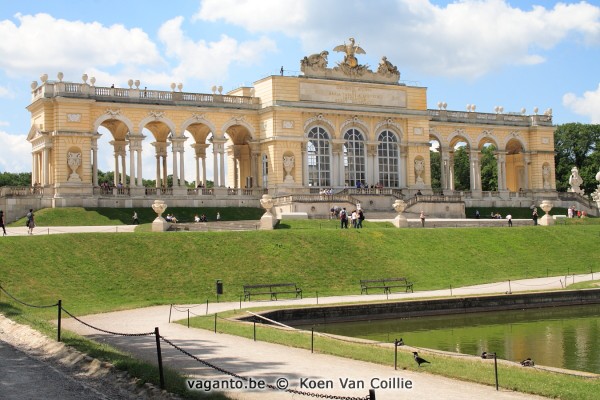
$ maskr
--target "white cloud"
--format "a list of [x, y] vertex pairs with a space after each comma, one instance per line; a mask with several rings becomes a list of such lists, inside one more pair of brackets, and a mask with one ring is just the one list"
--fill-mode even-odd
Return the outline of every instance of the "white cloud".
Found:
[[7, 88], [2, 86], [0, 86], [0, 98], [14, 98], [14, 93]]
[[11, 135], [3, 131], [0, 131], [0, 149], [3, 149], [4, 156], [0, 158], [0, 171], [16, 173], [21, 172], [30, 172], [32, 160], [31, 157], [31, 145], [27, 140], [27, 135]]
[[571, 110], [575, 113], [590, 118], [591, 123], [596, 124], [600, 124], [600, 83], [598, 87], [595, 91], [586, 91], [581, 98], [573, 93], [568, 93], [563, 96], [563, 105]]
[[0, 20], [0, 68], [5, 70], [10, 76], [21, 76], [54, 71], [72, 72], [79, 75], [85, 70], [93, 66], [101, 68], [129, 65], [139, 66], [162, 63], [158, 50], [145, 32], [137, 28], [128, 29], [121, 25], [116, 24], [107, 27], [98, 22], [88, 23], [59, 19], [47, 14], [40, 13], [35, 15], [16, 15], [17, 24], [10, 20]]
[[[329, 49], [343, 38], [355, 36], [374, 60], [385, 54], [389, 59], [401, 66], [411, 66], [431, 74], [475, 78], [507, 65], [530, 65], [545, 62], [545, 52], [563, 41], [580, 38], [586, 44], [600, 44], [600, 8], [584, 2], [573, 4], [558, 3], [551, 9], [535, 6], [528, 10], [513, 7], [506, 0], [466, 0], [454, 2], [442, 7], [433, 4], [428, 0], [395, 0], [375, 5], [359, 0], [308, 0], [292, 3], [275, 0], [203, 0], [194, 18], [212, 22], [220, 20], [242, 27], [252, 32], [270, 32], [277, 31], [302, 40], [304, 48], [311, 52]], [[390, 50], [390, 43], [395, 43], [394, 49]]]
[[164, 23], [159, 30], [158, 36], [166, 47], [167, 55], [176, 58], [178, 65], [173, 68], [173, 75], [179, 80], [184, 81], [188, 78], [205, 80], [206, 81], [224, 79], [230, 64], [234, 62], [249, 64], [258, 62], [268, 53], [276, 50], [275, 42], [265, 37], [252, 41], [239, 42], [235, 39], [226, 35], [221, 35], [220, 41], [208, 42], [201, 40], [195, 42], [185, 35], [181, 27], [184, 17], [177, 17]]

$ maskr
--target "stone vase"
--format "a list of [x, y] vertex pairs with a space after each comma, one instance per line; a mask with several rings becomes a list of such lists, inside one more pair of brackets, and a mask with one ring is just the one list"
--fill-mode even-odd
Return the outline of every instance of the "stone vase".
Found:
[[553, 203], [547, 200], [545, 200], [540, 204], [540, 208], [545, 212], [544, 216], [540, 218], [539, 224], [545, 226], [554, 225], [555, 221], [554, 220], [550, 214], [550, 211], [553, 207]]
[[273, 230], [277, 220], [271, 212], [274, 204], [271, 196], [265, 193], [260, 200], [260, 204], [265, 210], [265, 214], [261, 217], [260, 222], [260, 230]]
[[170, 224], [161, 216], [167, 208], [167, 204], [162, 200], [155, 200], [152, 205], [152, 209], [157, 213], [157, 218], [153, 221], [152, 226], [152, 232], [163, 232], [167, 230]]

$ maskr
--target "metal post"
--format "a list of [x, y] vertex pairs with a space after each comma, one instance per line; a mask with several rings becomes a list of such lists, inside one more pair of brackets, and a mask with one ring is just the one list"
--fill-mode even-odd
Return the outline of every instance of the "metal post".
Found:
[[394, 361], [394, 369], [397, 370], [397, 355], [398, 343], [398, 339], [395, 339], [394, 344], [395, 348]]
[[450, 290], [451, 298], [453, 296], [452, 291], [452, 285], [450, 285]]
[[171, 316], [173, 304], [170, 305], [169, 318], [169, 324], [171, 320]]
[[240, 310], [242, 309], [242, 295], [239, 296]]
[[256, 322], [254, 319], [253, 324], [253, 333], [254, 341], [256, 341]]
[[316, 293], [316, 304], [318, 305], [319, 304], [319, 300], [318, 291]]
[[498, 377], [497, 360], [497, 355], [498, 354], [494, 353], [494, 364], [495, 374], [496, 388], [497, 392], [499, 390]]
[[207, 298], [206, 303], [206, 315], [208, 315], [208, 307], [209, 301]]
[[214, 316], [214, 333], [217, 333], [217, 313], [215, 313]]
[[375, 391], [374, 389], [369, 389], [369, 400], [376, 400]]
[[190, 311], [188, 308], [187, 313], [187, 326], [189, 329], [190, 325]]
[[311, 329], [311, 353], [314, 353], [314, 325]]
[[61, 342], [61, 317], [62, 305], [62, 301], [63, 300], [59, 299], [57, 304], [58, 308], [57, 328], [57, 341], [60, 342]]
[[160, 344], [160, 339], [159, 328], [155, 326], [155, 334], [157, 350], [158, 364], [159, 372], [160, 384], [160, 388], [164, 390], [165, 386], [163, 368], [162, 362], [162, 358]]
[[508, 294], [512, 294], [511, 283], [509, 279], [508, 282], [509, 286], [509, 290]]

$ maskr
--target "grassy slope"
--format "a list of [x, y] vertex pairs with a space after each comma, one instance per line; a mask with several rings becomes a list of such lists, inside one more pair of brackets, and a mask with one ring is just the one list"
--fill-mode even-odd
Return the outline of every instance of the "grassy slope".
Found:
[[529, 277], [598, 271], [600, 253], [595, 251], [600, 234], [600, 225], [583, 226], [527, 227], [509, 229], [487, 228], [419, 229], [392, 229], [372, 227], [361, 230], [309, 229], [241, 232], [188, 232], [97, 234], [73, 234], [2, 238], [2, 263], [0, 267], [0, 280], [5, 288], [27, 301], [35, 303], [52, 303], [61, 298], [66, 309], [79, 314], [162, 303], [186, 303], [213, 300], [215, 279], [222, 279], [225, 287], [224, 299], [237, 300], [245, 283], [295, 282], [303, 288], [305, 295], [359, 294], [359, 279], [404, 276], [415, 282], [415, 290], [439, 289], [471, 284]]

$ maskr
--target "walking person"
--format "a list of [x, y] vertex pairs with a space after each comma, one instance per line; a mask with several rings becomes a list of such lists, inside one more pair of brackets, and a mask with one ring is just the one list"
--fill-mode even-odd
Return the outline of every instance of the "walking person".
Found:
[[506, 218], [508, 221], [508, 226], [511, 227], [513, 226], [512, 219], [512, 215], [510, 214], [509, 213], [506, 217]]
[[348, 227], [348, 218], [347, 213], [345, 208], [343, 208], [340, 212], [340, 219], [341, 229], [347, 229]]
[[361, 208], [358, 212], [358, 217], [357, 228], [362, 228], [362, 224], [365, 217], [362, 209]]
[[420, 218], [422, 226], [423, 228], [425, 225], [425, 215], [423, 210], [421, 210], [420, 214]]
[[534, 221], [534, 226], [538, 225], [538, 215], [537, 208], [534, 207], [532, 215], [533, 223]]
[[33, 209], [30, 209], [28, 213], [26, 215], [27, 220], [26, 225], [28, 228], [28, 234], [31, 235], [33, 234], [33, 230], [35, 226], [35, 221], [34, 216]]
[[132, 217], [133, 223], [134, 225], [138, 225], [139, 223], [139, 221], [138, 216], [136, 211], [135, 210]]
[[217, 212], [216, 216], [216, 220], [217, 222], [221, 221], [221, 217], [219, 212]]
[[3, 236], [5, 236], [7, 235], [5, 227], [5, 219], [3, 210], [0, 210], [0, 225], [2, 228], [3, 232]]

